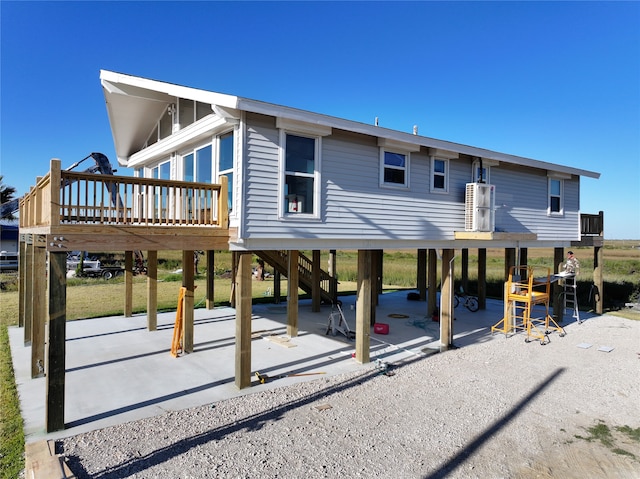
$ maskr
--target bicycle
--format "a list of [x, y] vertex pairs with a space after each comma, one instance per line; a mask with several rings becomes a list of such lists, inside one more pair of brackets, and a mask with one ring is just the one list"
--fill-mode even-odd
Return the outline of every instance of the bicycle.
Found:
[[457, 308], [460, 303], [470, 311], [474, 312], [478, 311], [479, 307], [479, 303], [477, 297], [466, 294], [461, 288], [460, 292], [454, 292], [454, 308]]

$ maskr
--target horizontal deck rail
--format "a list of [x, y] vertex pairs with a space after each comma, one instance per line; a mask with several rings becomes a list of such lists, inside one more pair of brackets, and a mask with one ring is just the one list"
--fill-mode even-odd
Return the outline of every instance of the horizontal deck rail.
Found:
[[604, 215], [602, 211], [597, 214], [585, 214], [581, 213], [580, 216], [581, 236], [604, 236]]
[[228, 188], [226, 176], [221, 176], [219, 184], [200, 183], [75, 172], [60, 170], [60, 160], [52, 160], [50, 173], [38, 180], [35, 186], [25, 195], [20, 204], [20, 228], [73, 225], [172, 226], [207, 226], [228, 228]]

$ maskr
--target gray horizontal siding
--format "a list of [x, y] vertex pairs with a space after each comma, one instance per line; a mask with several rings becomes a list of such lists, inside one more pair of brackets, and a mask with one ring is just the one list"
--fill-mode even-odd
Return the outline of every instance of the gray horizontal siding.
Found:
[[[430, 193], [430, 158], [425, 150], [411, 154], [408, 189], [386, 188], [379, 185], [379, 151], [376, 138], [337, 130], [322, 139], [321, 178], [321, 218], [316, 220], [290, 218], [278, 219], [278, 151], [279, 135], [274, 119], [258, 115], [247, 115], [244, 176], [244, 237], [251, 239], [274, 239], [287, 237], [368, 240], [398, 239], [408, 241], [441, 241], [454, 239], [454, 232], [464, 230], [464, 201], [465, 185], [471, 180], [471, 160], [449, 160], [449, 192], [445, 194]], [[565, 210], [576, 210], [560, 218], [547, 216], [547, 178], [545, 172], [530, 169], [521, 171], [512, 167], [498, 166], [491, 169], [491, 182], [496, 185], [496, 221], [498, 230], [517, 233], [534, 232], [546, 239], [562, 237], [574, 238], [577, 226], [577, 182], [565, 181]]]
[[517, 233], [536, 233], [539, 240], [551, 240], [558, 239], [570, 240], [579, 238], [579, 213], [578, 209], [579, 201], [579, 183], [578, 179], [564, 180], [564, 215], [547, 215], [548, 197], [548, 179], [545, 171], [500, 165], [491, 169], [491, 181], [496, 187], [496, 230]]

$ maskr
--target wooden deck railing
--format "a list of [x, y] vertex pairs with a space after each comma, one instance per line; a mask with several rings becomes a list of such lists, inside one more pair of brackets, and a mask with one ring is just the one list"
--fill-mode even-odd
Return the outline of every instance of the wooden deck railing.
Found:
[[20, 228], [68, 225], [194, 226], [207, 226], [228, 227], [228, 188], [226, 176], [220, 176], [220, 184], [199, 183], [62, 171], [59, 160], [51, 160], [51, 172], [38, 180], [36, 185], [25, 195], [20, 204]]
[[580, 214], [581, 236], [604, 236], [604, 214], [601, 210], [598, 214]]

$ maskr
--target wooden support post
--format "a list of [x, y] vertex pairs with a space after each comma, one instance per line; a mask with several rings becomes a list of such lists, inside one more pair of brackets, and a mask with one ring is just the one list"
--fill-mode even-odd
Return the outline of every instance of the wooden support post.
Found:
[[157, 263], [157, 251], [153, 250], [147, 252], [147, 327], [149, 331], [157, 331], [157, 290], [158, 286]]
[[183, 352], [187, 354], [192, 353], [194, 349], [194, 260], [194, 250], [183, 251], [182, 264], [183, 273], [182, 276], [182, 286], [186, 288], [182, 312], [183, 330]]
[[321, 304], [321, 283], [320, 285], [321, 277], [320, 250], [312, 250], [312, 270], [311, 274], [312, 276], [312, 312], [319, 312]]
[[356, 315], [356, 361], [363, 364], [370, 362], [370, 321], [373, 291], [375, 284], [372, 268], [372, 251], [368, 250], [358, 250], [358, 271], [357, 292]]
[[369, 315], [369, 323], [372, 328], [376, 321], [376, 310], [378, 293], [380, 269], [380, 259], [378, 250], [370, 250], [371, 256], [371, 276], [372, 280], [371, 285], [371, 303]]
[[470, 293], [468, 284], [469, 278], [468, 272], [469, 256], [467, 248], [463, 248], [461, 252], [461, 286], [465, 293]]
[[427, 294], [427, 249], [417, 249], [417, 276], [416, 283], [419, 294], [420, 300], [425, 302]]
[[274, 284], [273, 289], [274, 304], [279, 304], [281, 301], [281, 294], [282, 296], [281, 287], [281, 276], [280, 271], [274, 268], [273, 279]]
[[338, 294], [337, 268], [337, 255], [336, 250], [330, 250], [329, 254], [328, 267], [328, 272], [331, 278], [329, 287], [330, 291], [330, 295], [333, 302], [337, 302]]
[[440, 316], [440, 349], [444, 351], [450, 348], [453, 344], [454, 294], [453, 296], [454, 266], [454, 249], [443, 249], [441, 269], [442, 284], [441, 293]]
[[34, 272], [33, 249], [33, 235], [30, 235], [26, 246], [25, 265], [25, 270], [26, 274], [25, 281], [25, 306], [24, 329], [24, 342], [25, 346], [31, 345], [34, 301], [33, 289], [35, 273]]
[[602, 246], [594, 246], [594, 255], [593, 259], [594, 267], [593, 275], [594, 289], [591, 294], [596, 295], [590, 299], [594, 304], [596, 314], [603, 314], [603, 293], [604, 283], [603, 278], [604, 256], [604, 250]]
[[485, 310], [486, 308], [487, 289], [486, 276], [487, 254], [486, 248], [478, 248], [478, 267], [477, 271], [478, 283], [478, 295], [479, 309]]
[[207, 250], [206, 253], [206, 310], [214, 309], [215, 303], [215, 250]]
[[374, 254], [375, 273], [376, 283], [376, 287], [374, 293], [375, 296], [374, 305], [378, 306], [379, 302], [379, 295], [383, 293], [383, 287], [384, 265], [384, 250], [376, 250]]
[[239, 389], [243, 389], [251, 385], [251, 327], [252, 305], [252, 271], [251, 266], [252, 254], [248, 253], [238, 253], [239, 258], [237, 273], [235, 277], [236, 305], [235, 362], [235, 384]]
[[437, 291], [438, 287], [437, 280], [437, 253], [435, 249], [428, 249], [428, 258], [427, 271], [428, 275], [427, 306], [428, 310], [427, 313], [427, 317], [431, 317], [434, 313], [440, 307], [437, 303]]
[[299, 277], [298, 261], [299, 255], [298, 250], [290, 250], [288, 253], [288, 267], [287, 274], [288, 278], [287, 301], [287, 335], [290, 337], [296, 337], [298, 334], [298, 322], [299, 308], [298, 299]]
[[[41, 377], [44, 375], [45, 361], [45, 329], [47, 318], [46, 303], [46, 286], [47, 282], [46, 265], [46, 248], [37, 245], [41, 242], [34, 237], [33, 260], [33, 310], [32, 323], [31, 346], [31, 378]], [[66, 258], [65, 260], [65, 269], [66, 267]]]
[[528, 248], [520, 248], [519, 251], [519, 255], [518, 266], [527, 266], [528, 264]]
[[125, 269], [124, 276], [125, 292], [124, 313], [124, 317], [133, 317], [133, 251], [125, 251]]
[[229, 301], [232, 308], [236, 308], [236, 291], [238, 268], [238, 263], [240, 259], [239, 257], [239, 253], [233, 251], [231, 254], [232, 265], [231, 276], [231, 291]]
[[46, 432], [64, 430], [65, 388], [66, 351], [65, 347], [66, 335], [66, 252], [53, 252], [49, 254], [48, 287], [49, 304], [48, 309], [48, 330], [46, 372]]
[[508, 281], [509, 274], [511, 267], [516, 265], [516, 248], [505, 248], [504, 255], [504, 262], [505, 270], [504, 275], [505, 281]]
[[19, 273], [18, 278], [19, 298], [18, 327], [24, 327], [25, 323], [25, 305], [26, 291], [25, 293], [27, 271], [26, 268], [26, 253], [27, 245], [22, 234], [20, 235], [19, 252]]
[[[564, 302], [562, 294], [563, 287], [558, 280], [552, 284], [553, 312], [553, 317], [557, 324], [563, 322], [564, 310]], [[553, 272], [555, 273], [560, 271], [560, 266], [564, 260], [564, 248], [554, 248], [554, 268]]]

